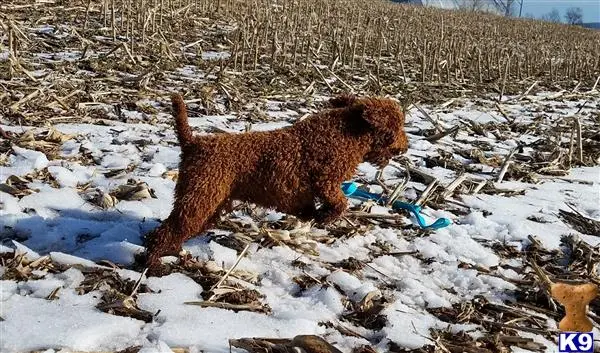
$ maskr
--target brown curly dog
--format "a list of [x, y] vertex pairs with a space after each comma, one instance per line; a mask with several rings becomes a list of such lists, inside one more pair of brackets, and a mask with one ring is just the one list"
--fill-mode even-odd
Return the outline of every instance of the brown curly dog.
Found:
[[[378, 98], [358, 98], [354, 96], [344, 95], [331, 99], [330, 108], [296, 123], [292, 126], [272, 131], [193, 136], [192, 130], [188, 123], [185, 103], [180, 95], [173, 95], [172, 102], [174, 111], [176, 131], [181, 147], [181, 158], [173, 210], [167, 219], [146, 237], [146, 264], [152, 274], [160, 262], [160, 256], [177, 255], [182, 248], [183, 242], [197, 235], [215, 222], [223, 210], [230, 210], [232, 200], [244, 201], [292, 215], [303, 221], [314, 220], [320, 223], [328, 223], [342, 215], [348, 203], [341, 190], [341, 183], [353, 177], [359, 163], [366, 161], [383, 168], [388, 163], [390, 158], [407, 151], [407, 138], [404, 131], [404, 115], [399, 105], [390, 99]], [[322, 204], [317, 209], [316, 202]]]

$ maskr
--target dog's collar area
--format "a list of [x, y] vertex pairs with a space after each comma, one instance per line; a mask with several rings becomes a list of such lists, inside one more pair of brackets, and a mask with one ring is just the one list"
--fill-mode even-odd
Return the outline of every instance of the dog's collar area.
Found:
[[[448, 226], [453, 222], [446, 218], [437, 218], [431, 225], [427, 225], [425, 220], [421, 214], [421, 207], [417, 205], [399, 201], [395, 201], [392, 205], [392, 209], [406, 209], [415, 217], [420, 227], [424, 229], [439, 229]], [[342, 191], [346, 197], [357, 199], [369, 200], [373, 200], [379, 203], [384, 203], [386, 199], [382, 195], [368, 192], [359, 188], [358, 184], [354, 182], [345, 182], [341, 184]]]

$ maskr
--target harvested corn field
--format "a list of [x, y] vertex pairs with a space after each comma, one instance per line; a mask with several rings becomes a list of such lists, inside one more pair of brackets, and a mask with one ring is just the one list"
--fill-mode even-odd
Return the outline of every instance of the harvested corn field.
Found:
[[[300, 348], [307, 352], [557, 352], [559, 324], [566, 310], [552, 294], [553, 283], [600, 285], [600, 166], [600, 32], [570, 26], [375, 1], [341, 0], [264, 1], [198, 0], [4, 1], [0, 9], [0, 352], [291, 352]], [[144, 251], [144, 237], [170, 214], [181, 151], [174, 133], [169, 94], [184, 92], [192, 127], [196, 135], [266, 131], [287, 127], [323, 109], [327, 99], [341, 93], [389, 96], [404, 104], [409, 150], [381, 169], [365, 162], [359, 165], [353, 179], [365, 190], [421, 207], [426, 225], [445, 217], [452, 223], [439, 229], [423, 228], [413, 214], [385, 203], [348, 198], [348, 211], [327, 227], [297, 220], [292, 216], [239, 201], [213, 228], [184, 243], [184, 253], [163, 259], [170, 273], [161, 277], [149, 276], [137, 256]], [[600, 334], [600, 297], [590, 301], [588, 315], [597, 338]]]

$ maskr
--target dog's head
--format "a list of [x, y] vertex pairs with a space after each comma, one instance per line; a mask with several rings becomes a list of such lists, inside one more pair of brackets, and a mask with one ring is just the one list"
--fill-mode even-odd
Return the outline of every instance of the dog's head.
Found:
[[404, 129], [405, 117], [399, 104], [391, 99], [370, 97], [359, 98], [352, 95], [341, 95], [330, 99], [329, 104], [334, 108], [340, 108], [347, 109], [346, 119], [353, 134], [363, 135], [368, 134], [371, 139], [371, 147], [364, 157], [364, 160], [383, 168], [387, 165], [390, 159], [395, 156], [407, 152], [408, 148], [408, 141]]

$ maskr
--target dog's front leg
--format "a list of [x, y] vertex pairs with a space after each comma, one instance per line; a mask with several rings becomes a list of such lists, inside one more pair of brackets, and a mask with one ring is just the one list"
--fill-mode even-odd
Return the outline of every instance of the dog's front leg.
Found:
[[320, 223], [327, 224], [339, 218], [344, 212], [347, 206], [347, 200], [338, 184], [326, 183], [319, 188], [319, 196], [322, 200], [323, 204], [317, 211], [315, 220]]

